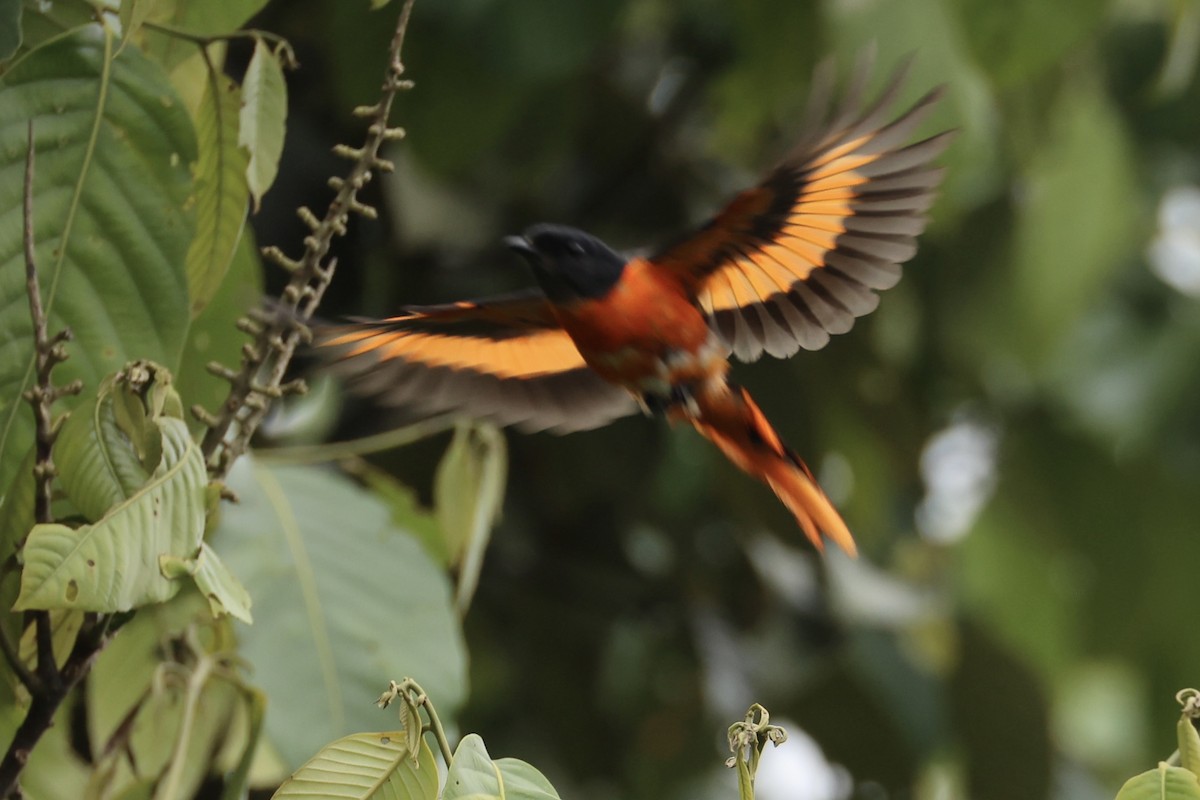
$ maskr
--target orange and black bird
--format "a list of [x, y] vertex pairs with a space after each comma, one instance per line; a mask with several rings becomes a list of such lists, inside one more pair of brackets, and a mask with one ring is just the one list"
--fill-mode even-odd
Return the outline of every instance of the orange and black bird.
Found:
[[319, 328], [316, 346], [356, 388], [384, 403], [426, 415], [454, 411], [525, 429], [563, 433], [597, 427], [639, 410], [690, 423], [742, 470], [770, 486], [818, 549], [826, 535], [851, 555], [857, 550], [848, 528], [801, 459], [785, 445], [747, 391], [729, 380], [729, 356], [745, 361], [818, 349], [877, 306], [876, 290], [892, 287], [900, 279], [900, 265], [912, 257], [943, 171], [931, 164], [948, 143], [949, 132], [914, 142], [912, 135], [940, 94], [936, 89], [894, 119], [892, 108], [902, 85], [902, 70], [874, 102], [863, 102], [869, 69], [860, 65], [843, 100], [832, 111], [829, 74], [815, 81], [807, 134], [760, 184], [741, 193], [698, 229], [647, 255], [625, 256], [590, 234], [562, 225], [538, 224], [505, 242], [532, 266], [539, 288], [489, 299], [404, 308], [398, 316]]

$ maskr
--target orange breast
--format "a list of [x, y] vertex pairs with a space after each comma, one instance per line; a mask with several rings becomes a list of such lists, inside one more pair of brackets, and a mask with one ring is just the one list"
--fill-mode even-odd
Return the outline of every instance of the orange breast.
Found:
[[692, 303], [672, 276], [663, 274], [642, 259], [633, 259], [627, 264], [620, 282], [603, 298], [559, 307], [556, 312], [563, 327], [575, 343], [586, 362], [603, 377], [615, 383], [630, 385], [661, 373], [664, 359], [684, 353], [699, 353], [709, 336], [709, 328], [701, 311]]

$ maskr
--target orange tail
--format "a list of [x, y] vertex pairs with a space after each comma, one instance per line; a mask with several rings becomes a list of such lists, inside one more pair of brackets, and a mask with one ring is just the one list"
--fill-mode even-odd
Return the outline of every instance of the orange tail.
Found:
[[823, 550], [823, 533], [851, 556], [856, 556], [857, 549], [851, 534], [841, 517], [815, 481], [814, 476], [796, 454], [786, 447], [749, 394], [740, 387], [728, 384], [718, 389], [702, 393], [695, 397], [699, 413], [689, 419], [697, 430], [716, 445], [736, 466], [770, 486], [782, 502], [793, 514], [809, 539], [819, 550]]

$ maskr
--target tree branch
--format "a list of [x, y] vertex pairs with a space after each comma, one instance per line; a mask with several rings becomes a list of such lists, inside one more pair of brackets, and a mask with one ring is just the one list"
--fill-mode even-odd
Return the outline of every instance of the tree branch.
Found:
[[397, 92], [411, 88], [411, 82], [403, 79], [402, 48], [414, 0], [407, 0], [402, 8], [389, 51], [389, 59], [378, 103], [354, 109], [356, 115], [370, 120], [364, 144], [358, 149], [339, 144], [333, 152], [354, 162], [347, 177], [329, 179], [336, 194], [321, 218], [302, 206], [297, 213], [313, 232], [304, 239], [305, 252], [295, 261], [276, 248], [263, 249], [264, 257], [290, 272], [292, 276], [277, 302], [240, 320], [239, 327], [254, 337], [244, 347], [241, 368], [236, 371], [216, 362], [209, 365], [210, 372], [230, 382], [230, 393], [216, 414], [196, 405], [192, 413], [209, 428], [201, 445], [211, 478], [220, 480], [243, 450], [268, 412], [270, 403], [281, 395], [304, 392], [303, 382], [282, 382], [294, 351], [311, 336], [306, 324], [310, 320], [332, 278], [337, 263], [328, 254], [333, 237], [343, 235], [351, 212], [373, 219], [377, 211], [359, 200], [357, 195], [372, 178], [375, 171], [390, 172], [394, 165], [378, 154], [384, 143], [402, 138], [404, 129], [387, 127], [391, 108]]

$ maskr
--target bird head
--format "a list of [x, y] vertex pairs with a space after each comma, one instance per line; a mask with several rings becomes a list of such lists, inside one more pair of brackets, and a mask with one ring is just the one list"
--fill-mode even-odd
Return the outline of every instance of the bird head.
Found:
[[505, 244], [520, 255], [530, 264], [539, 283], [550, 299], [555, 302], [602, 297], [616, 284], [622, 273], [626, 259], [597, 238], [583, 231], [565, 226], [542, 224], [529, 227], [523, 235], [506, 237]]

